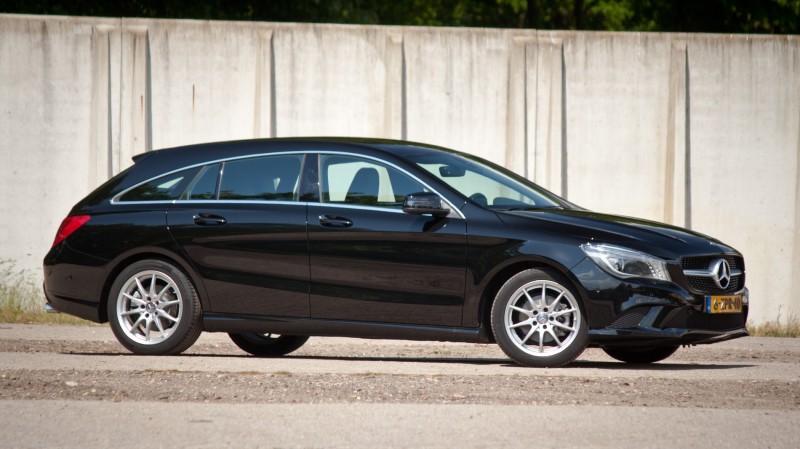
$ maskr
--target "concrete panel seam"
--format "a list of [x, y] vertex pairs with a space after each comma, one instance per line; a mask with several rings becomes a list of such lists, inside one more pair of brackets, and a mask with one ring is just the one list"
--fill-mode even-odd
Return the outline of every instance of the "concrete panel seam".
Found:
[[92, 70], [92, 89], [90, 135], [89, 165], [90, 171], [88, 178], [89, 189], [113, 175], [112, 162], [112, 120], [111, 113], [112, 109], [111, 100], [111, 45], [110, 32], [115, 28], [105, 25], [97, 25], [92, 28], [91, 46]]
[[[800, 276], [796, 275], [800, 272], [800, 107], [798, 107], [797, 116], [798, 122], [796, 128], [798, 136], [797, 137], [795, 180], [795, 190], [794, 225], [792, 229], [794, 230], [794, 235], [792, 251], [792, 272], [796, 274], [792, 277], [793, 281], [793, 288], [789, 291], [793, 293], [794, 297], [789, 299], [788, 304], [787, 318], [797, 317], [796, 313], [800, 310], [791, 310], [792, 304], [800, 308]], [[800, 73], [800, 44], [793, 47], [794, 53], [795, 73]], [[795, 85], [794, 88], [796, 93], [800, 94], [800, 77], [795, 77], [794, 81]], [[800, 43], [796, 39], [794, 43]]]
[[692, 225], [692, 174], [691, 167], [692, 163], [691, 138], [691, 77], [689, 51], [689, 46], [687, 45], [684, 56], [684, 87], [685, 97], [684, 138], [685, 143], [684, 168], [685, 166], [684, 177], [685, 182], [684, 191], [684, 221], [683, 226], [690, 229]]
[[564, 46], [562, 43], [560, 51], [561, 61], [561, 131], [562, 135], [561, 144], [561, 190], [560, 194], [566, 199], [568, 199], [568, 158], [567, 135], [567, 103], [568, 99], [567, 84], [567, 72]]
[[151, 73], [149, 31], [147, 26], [127, 25], [123, 23], [120, 44], [121, 61], [120, 80], [121, 97], [120, 104], [120, 123], [119, 128], [120, 138], [119, 159], [115, 170], [120, 171], [130, 164], [131, 157], [136, 154], [152, 150], [152, 112]]
[[533, 117], [529, 123], [530, 151], [532, 156], [529, 160], [529, 173], [532, 173], [534, 181], [559, 194], [563, 192], [562, 179], [562, 138], [564, 123], [562, 112], [563, 99], [563, 40], [555, 38], [533, 40], [527, 46], [530, 76], [528, 80], [528, 112]]
[[273, 118], [274, 103], [272, 70], [273, 70], [272, 40], [273, 30], [258, 30], [257, 35], [257, 44], [255, 76], [254, 114], [253, 133], [253, 137], [274, 137]]
[[527, 166], [527, 109], [525, 99], [527, 95], [526, 74], [527, 67], [526, 60], [526, 50], [528, 38], [512, 37], [509, 43], [506, 100], [506, 133], [505, 166], [523, 176], [528, 177]]
[[687, 42], [680, 40], [674, 40], [671, 45], [669, 75], [669, 86], [665, 156], [665, 174], [663, 218], [666, 223], [678, 224], [683, 222], [685, 193], [684, 194], [685, 178], [685, 124], [686, 90], [685, 71]]
[[405, 43], [403, 33], [390, 31], [386, 33], [387, 40], [385, 86], [384, 133], [391, 138], [405, 140], [407, 135], [406, 79]]

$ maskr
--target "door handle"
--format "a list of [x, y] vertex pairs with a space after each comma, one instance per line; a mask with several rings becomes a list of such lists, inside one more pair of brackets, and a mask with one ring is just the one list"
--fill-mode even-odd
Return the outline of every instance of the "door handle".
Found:
[[343, 228], [351, 227], [353, 224], [352, 220], [343, 217], [327, 215], [319, 215], [319, 224], [326, 227]]
[[216, 226], [223, 225], [227, 223], [227, 221], [224, 217], [216, 215], [204, 213], [201, 213], [193, 216], [193, 222], [198, 225], [207, 226]]

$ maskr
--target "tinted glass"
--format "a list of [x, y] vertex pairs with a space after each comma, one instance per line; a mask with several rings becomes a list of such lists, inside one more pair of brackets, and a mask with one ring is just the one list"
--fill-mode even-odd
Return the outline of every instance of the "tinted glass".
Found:
[[302, 165], [302, 155], [280, 155], [238, 160], [224, 163], [219, 196], [219, 200], [261, 200], [284, 201], [296, 201], [297, 187]]
[[220, 168], [220, 164], [215, 164], [215, 165], [203, 167], [189, 187], [181, 199], [188, 200], [211, 200], [216, 199], [216, 192]]
[[422, 153], [417, 155], [413, 154], [407, 155], [407, 158], [432, 174], [444, 183], [477, 203], [487, 207], [498, 209], [556, 208], [569, 206], [563, 200], [506, 170], [456, 155], [447, 153]]
[[423, 185], [406, 174], [392, 167], [386, 166], [371, 160], [347, 156], [329, 155], [321, 155], [322, 187], [323, 202], [365, 205], [387, 207], [402, 207], [403, 201], [406, 195], [426, 190]]
[[186, 187], [200, 169], [198, 168], [192, 168], [158, 178], [135, 188], [120, 197], [119, 201], [151, 201], [174, 200], [179, 198]]

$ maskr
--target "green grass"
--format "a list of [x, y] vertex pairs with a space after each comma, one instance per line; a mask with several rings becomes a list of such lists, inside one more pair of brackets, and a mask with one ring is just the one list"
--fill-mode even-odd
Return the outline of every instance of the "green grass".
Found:
[[17, 270], [12, 260], [0, 260], [0, 323], [32, 323], [55, 324], [87, 324], [91, 322], [65, 314], [51, 314], [45, 312], [44, 305], [46, 301], [40, 285], [38, 285], [32, 280], [34, 276], [26, 270]]
[[778, 317], [774, 320], [757, 325], [747, 325], [751, 336], [772, 337], [777, 337], [800, 338], [800, 318], [791, 312], [784, 320], [779, 307]]

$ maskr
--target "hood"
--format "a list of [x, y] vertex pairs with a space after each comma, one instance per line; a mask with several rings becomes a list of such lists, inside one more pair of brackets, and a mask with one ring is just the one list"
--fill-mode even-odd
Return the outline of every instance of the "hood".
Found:
[[529, 210], [497, 211], [499, 218], [509, 225], [571, 236], [577, 239], [589, 242], [614, 244], [645, 252], [666, 259], [676, 259], [688, 255], [739, 254], [735, 249], [713, 238], [691, 230], [656, 222], [636, 218], [604, 214], [583, 210], [541, 209]]

